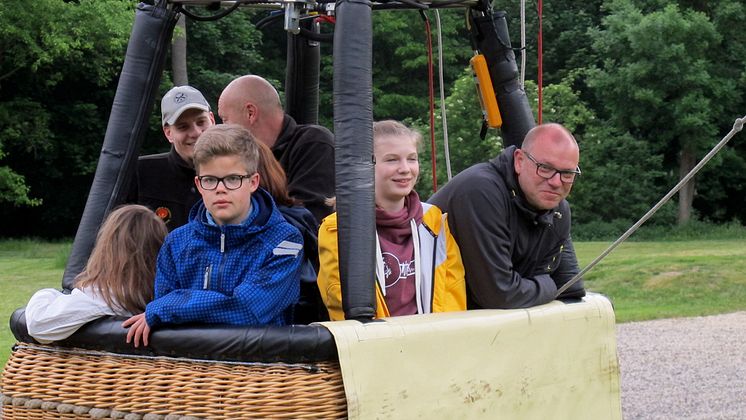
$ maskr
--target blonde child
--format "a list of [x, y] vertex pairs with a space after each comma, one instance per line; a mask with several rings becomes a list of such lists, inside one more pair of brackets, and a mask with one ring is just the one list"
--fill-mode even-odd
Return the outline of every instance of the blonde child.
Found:
[[25, 316], [29, 334], [39, 342], [46, 343], [67, 338], [88, 322], [107, 315], [130, 316], [144, 311], [146, 304], [153, 298], [156, 257], [167, 233], [166, 225], [153, 211], [141, 205], [125, 205], [111, 212], [99, 230], [95, 246], [84, 270], [76, 277], [75, 288], [68, 295], [54, 289], [41, 289], [33, 295], [26, 307]]
[[[414, 188], [419, 172], [417, 149], [422, 135], [397, 121], [385, 120], [373, 124], [375, 167], [375, 190], [377, 243], [376, 296], [376, 318], [405, 315], [466, 310], [464, 271], [458, 247], [449, 230], [445, 215], [435, 206], [421, 202]], [[320, 268], [317, 283], [331, 320], [344, 320], [339, 272], [337, 229], [337, 218], [335, 213], [324, 219], [319, 232], [319, 250]]]

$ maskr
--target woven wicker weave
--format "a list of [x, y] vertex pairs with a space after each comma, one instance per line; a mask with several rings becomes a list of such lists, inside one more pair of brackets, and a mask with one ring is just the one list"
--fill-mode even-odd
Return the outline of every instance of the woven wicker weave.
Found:
[[129, 418], [169, 418], [190, 417], [224, 419], [248, 418], [344, 418], [346, 414], [346, 400], [338, 362], [322, 362], [310, 364], [251, 363], [226, 363], [174, 358], [130, 357], [111, 353], [71, 350], [19, 343], [5, 366], [1, 386], [4, 402], [2, 417], [6, 419], [49, 418], [123, 418], [126, 413]]

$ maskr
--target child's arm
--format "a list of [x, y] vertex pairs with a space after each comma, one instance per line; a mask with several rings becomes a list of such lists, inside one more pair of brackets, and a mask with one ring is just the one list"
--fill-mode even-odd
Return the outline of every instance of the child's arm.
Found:
[[[282, 314], [286, 308], [297, 301], [299, 292], [299, 273], [303, 258], [301, 237], [295, 228], [279, 243], [275, 245], [274, 250], [269, 250], [270, 254], [259, 270], [248, 272], [237, 287], [233, 291], [224, 293], [212, 290], [175, 289], [151, 302], [146, 309], [147, 323], [151, 328], [166, 323], [172, 324], [194, 322], [218, 323], [240, 325], [284, 324]], [[282, 245], [288, 242], [298, 246], [289, 248]], [[155, 282], [159, 283], [160, 269]]]
[[[156, 270], [156, 277], [154, 283], [154, 297], [156, 300], [174, 290], [178, 283], [177, 278], [178, 278], [173, 257], [173, 246], [168, 236], [157, 257]], [[121, 327], [129, 329], [126, 338], [126, 343], [133, 342], [134, 347], [138, 347], [141, 340], [146, 347], [149, 341], [150, 328], [144, 312], [133, 316], [123, 322]]]
[[32, 337], [41, 343], [48, 343], [64, 339], [70, 336], [86, 323], [107, 315], [115, 315], [114, 311], [101, 299], [89, 295], [78, 289], [73, 289], [70, 295], [66, 295], [55, 289], [48, 288], [37, 291], [32, 297], [26, 307], [25, 314], [28, 332]]

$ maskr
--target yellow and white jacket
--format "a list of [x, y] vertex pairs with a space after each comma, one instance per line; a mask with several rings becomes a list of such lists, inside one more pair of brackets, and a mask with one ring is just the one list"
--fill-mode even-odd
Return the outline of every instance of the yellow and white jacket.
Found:
[[[416, 293], [418, 313], [445, 312], [466, 310], [466, 292], [463, 266], [458, 246], [450, 232], [446, 218], [448, 214], [443, 214], [438, 207], [422, 202], [423, 216], [422, 224], [417, 227], [413, 219], [411, 222], [413, 239], [415, 243]], [[319, 253], [320, 267], [317, 283], [331, 320], [344, 320], [339, 271], [339, 261], [337, 231], [337, 214], [334, 213], [323, 220], [319, 233]], [[376, 275], [377, 279], [376, 296], [376, 319], [390, 316], [384, 297], [385, 284], [382, 253], [376, 235]]]

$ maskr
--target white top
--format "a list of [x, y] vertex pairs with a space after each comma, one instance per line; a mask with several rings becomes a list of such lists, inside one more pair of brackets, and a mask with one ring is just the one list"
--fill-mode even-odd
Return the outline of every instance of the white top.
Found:
[[53, 341], [62, 340], [70, 336], [86, 323], [107, 315], [119, 315], [130, 316], [130, 313], [117, 313], [108, 306], [102, 297], [90, 288], [78, 289], [73, 289], [69, 295], [63, 293], [55, 289], [47, 288], [38, 291], [32, 296], [25, 309], [25, 314], [28, 333], [37, 341], [45, 344]]

